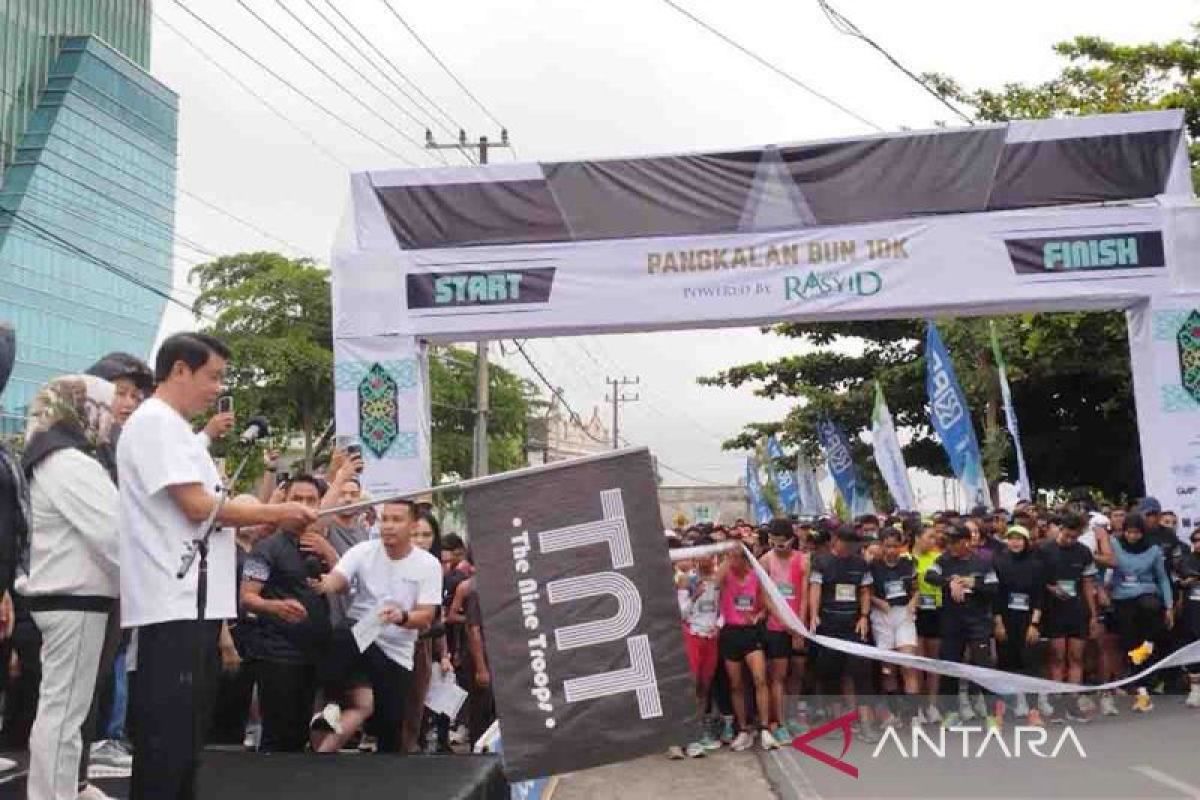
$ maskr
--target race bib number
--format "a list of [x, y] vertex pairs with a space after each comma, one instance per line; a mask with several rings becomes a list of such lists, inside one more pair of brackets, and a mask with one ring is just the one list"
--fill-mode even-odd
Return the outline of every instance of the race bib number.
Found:
[[1015, 592], [1010, 595], [1008, 606], [1009, 610], [1020, 611], [1028, 611], [1030, 608], [1028, 594]]
[[1077, 584], [1075, 580], [1066, 579], [1057, 581], [1057, 585], [1066, 597], [1074, 599], [1078, 596]]
[[1189, 601], [1195, 601], [1200, 602], [1200, 586], [1195, 586], [1190, 589], [1189, 595]]
[[1127, 574], [1123, 574], [1123, 583], [1126, 585], [1137, 585], [1139, 582], [1138, 577], [1134, 574], [1125, 573]]
[[929, 595], [921, 594], [919, 600], [919, 608], [929, 610], [936, 610], [936, 598]]
[[834, 598], [836, 602], [855, 602], [857, 595], [857, 587], [852, 584], [836, 584], [835, 589]]
[[717, 609], [716, 607], [716, 603], [710, 599], [700, 600], [697, 604], [697, 610], [701, 613], [715, 613]]
[[754, 605], [754, 600], [753, 596], [747, 595], [737, 595], [734, 599], [734, 605], [737, 610], [742, 611], [747, 611], [752, 609]]
[[885, 598], [889, 600], [907, 597], [903, 580], [892, 580], [885, 582]]
[[792, 584], [784, 582], [777, 584], [780, 592], [785, 598], [790, 599], [794, 597], [795, 593]]

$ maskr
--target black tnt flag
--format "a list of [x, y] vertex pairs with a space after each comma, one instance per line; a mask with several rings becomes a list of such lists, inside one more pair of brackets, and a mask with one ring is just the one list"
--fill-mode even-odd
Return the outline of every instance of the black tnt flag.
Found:
[[483, 629], [501, 728], [506, 776], [514, 781], [563, 773], [661, 752], [670, 745], [695, 741], [699, 733], [693, 685], [683, 646], [679, 609], [657, 499], [656, 486], [649, 452], [642, 449], [550, 467], [468, 489], [464, 503], [478, 570], [477, 583], [483, 616]]

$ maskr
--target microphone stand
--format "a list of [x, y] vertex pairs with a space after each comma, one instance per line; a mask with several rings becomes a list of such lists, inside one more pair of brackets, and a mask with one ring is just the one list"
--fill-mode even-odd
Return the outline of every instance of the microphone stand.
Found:
[[176, 577], [182, 581], [199, 555], [197, 595], [197, 621], [203, 622], [207, 598], [208, 557], [210, 536], [221, 526], [217, 518], [228, 500], [231, 489], [237, 483], [249, 460], [252, 453], [247, 453], [242, 459], [232, 476], [216, 488], [217, 500], [202, 527], [203, 533], [191, 542], [183, 556]]

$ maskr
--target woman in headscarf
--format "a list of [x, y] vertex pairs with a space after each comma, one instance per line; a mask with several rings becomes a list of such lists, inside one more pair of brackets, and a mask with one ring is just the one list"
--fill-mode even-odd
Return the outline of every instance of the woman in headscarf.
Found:
[[114, 385], [95, 376], [69, 375], [50, 382], [37, 394], [30, 408], [22, 466], [30, 485], [31, 524], [28, 559], [15, 588], [23, 595], [42, 636], [42, 681], [36, 718], [30, 739], [29, 800], [98, 800], [106, 796], [96, 787], [83, 784], [77, 779], [82, 749], [81, 727], [90, 709], [109, 617], [119, 591], [118, 532], [118, 493], [111, 461], [103, 457], [109, 450], [113, 428]]
[[[1131, 674], [1146, 669], [1163, 657], [1168, 631], [1173, 625], [1173, 594], [1163, 551], [1159, 545], [1151, 542], [1143, 515], [1136, 513], [1128, 515], [1121, 537], [1111, 537], [1102, 529], [1097, 529], [1098, 554], [1095, 559], [1098, 564], [1112, 568], [1111, 583], [1115, 619], [1122, 650], [1129, 656], [1128, 670]], [[1148, 689], [1154, 679], [1148, 675], [1137, 682], [1132, 711], [1142, 713], [1149, 712], [1153, 707]]]

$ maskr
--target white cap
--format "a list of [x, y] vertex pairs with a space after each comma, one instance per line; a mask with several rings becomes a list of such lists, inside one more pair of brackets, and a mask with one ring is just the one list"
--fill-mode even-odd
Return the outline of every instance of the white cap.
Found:
[[1092, 513], [1089, 525], [1092, 528], [1103, 527], [1111, 530], [1111, 523], [1108, 517], [1099, 513]]

